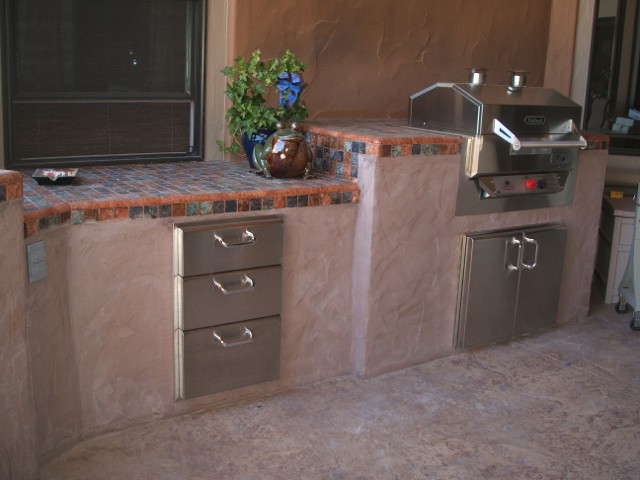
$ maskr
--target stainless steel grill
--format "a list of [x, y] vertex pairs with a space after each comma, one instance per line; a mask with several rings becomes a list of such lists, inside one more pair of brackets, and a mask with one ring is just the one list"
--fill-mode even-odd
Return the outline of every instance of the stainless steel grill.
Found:
[[485, 85], [486, 71], [474, 69], [469, 84], [438, 83], [410, 96], [409, 123], [412, 127], [459, 135], [463, 137], [456, 215], [463, 215], [527, 209], [571, 204], [573, 197], [579, 148], [586, 148], [587, 143], [578, 130], [582, 107], [550, 88], [527, 87], [524, 72], [513, 72], [509, 86]]

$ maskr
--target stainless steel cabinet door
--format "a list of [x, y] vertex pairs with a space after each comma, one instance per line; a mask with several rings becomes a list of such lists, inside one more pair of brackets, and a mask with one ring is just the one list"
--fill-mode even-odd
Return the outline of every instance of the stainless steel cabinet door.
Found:
[[510, 337], [513, 333], [519, 273], [514, 267], [518, 260], [518, 246], [513, 235], [495, 234], [488, 234], [465, 238], [463, 279], [459, 314], [458, 346], [467, 347]]
[[467, 347], [506, 339], [553, 325], [556, 320], [566, 240], [566, 228], [562, 225], [546, 225], [542, 226], [468, 235], [464, 240], [462, 274], [458, 310], [456, 346]]
[[531, 332], [555, 324], [559, 299], [566, 238], [566, 227], [558, 226], [541, 230], [528, 230], [523, 233], [523, 253], [521, 273], [517, 304], [515, 335]]

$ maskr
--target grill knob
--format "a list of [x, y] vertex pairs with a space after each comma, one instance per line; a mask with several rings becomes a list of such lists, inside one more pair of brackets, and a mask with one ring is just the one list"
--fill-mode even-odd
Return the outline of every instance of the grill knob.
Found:
[[537, 185], [537, 181], [536, 180], [532, 178], [529, 178], [525, 180], [525, 186], [528, 190], [532, 190], [536, 189]]

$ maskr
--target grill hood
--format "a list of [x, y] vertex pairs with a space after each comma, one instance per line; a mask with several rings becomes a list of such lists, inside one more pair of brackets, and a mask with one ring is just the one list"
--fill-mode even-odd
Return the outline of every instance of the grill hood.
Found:
[[[522, 147], [536, 147], [547, 146], [552, 140], [555, 146], [575, 147], [587, 146], [577, 130], [581, 116], [581, 107], [568, 98], [552, 89], [535, 87], [517, 88], [495, 85], [473, 84], [437, 83], [410, 96], [409, 116], [409, 126], [419, 128], [467, 136], [475, 136], [494, 133], [513, 145], [514, 149], [518, 150]], [[528, 142], [520, 142], [518, 137], [525, 139], [532, 137]], [[543, 145], [539, 144], [542, 139]]]
[[520, 72], [513, 72], [509, 86], [484, 84], [484, 70], [472, 70], [472, 80], [467, 84], [438, 83], [410, 96], [409, 127], [419, 128], [462, 136], [456, 215], [464, 215], [540, 208], [571, 204], [576, 177], [578, 150], [588, 146], [578, 129], [582, 111], [582, 107], [553, 89], [525, 86], [526, 81]]

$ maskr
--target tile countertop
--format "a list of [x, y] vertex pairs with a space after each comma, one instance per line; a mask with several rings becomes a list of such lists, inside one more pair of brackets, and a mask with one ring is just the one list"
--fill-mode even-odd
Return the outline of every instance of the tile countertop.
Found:
[[[313, 150], [313, 166], [318, 175], [309, 179], [268, 179], [250, 171], [245, 163], [216, 160], [212, 161], [81, 168], [73, 186], [39, 186], [30, 176], [31, 171], [22, 173], [0, 170], [0, 202], [24, 197], [25, 237], [62, 225], [119, 219], [158, 218], [337, 204], [359, 202], [359, 190], [356, 181], [360, 155], [384, 157], [455, 154], [459, 153], [461, 137], [412, 128], [402, 119], [325, 119], [306, 122], [300, 126]], [[590, 149], [607, 149], [608, 136], [585, 133]]]
[[[353, 179], [357, 178], [359, 157], [364, 154], [380, 157], [420, 156], [459, 154], [463, 137], [438, 132], [409, 127], [405, 119], [322, 119], [302, 123], [300, 128], [304, 131], [313, 151], [313, 169], [326, 175]], [[599, 150], [608, 149], [608, 136], [589, 132], [582, 132], [588, 142], [588, 149]]]
[[[412, 127], [408, 127], [406, 119], [318, 119], [301, 123], [301, 130], [313, 134], [373, 143], [385, 145], [416, 144], [461, 144], [461, 136]], [[583, 131], [582, 133], [589, 142], [589, 149], [607, 149], [608, 135]]]
[[301, 130], [314, 134], [328, 136], [361, 142], [385, 145], [418, 144], [435, 144], [439, 143], [458, 144], [462, 142], [459, 136], [415, 128], [407, 126], [407, 121], [403, 119], [363, 119], [359, 120], [349, 119], [321, 119], [301, 123]]
[[304, 179], [284, 179], [266, 178], [251, 171], [243, 162], [213, 161], [155, 164], [85, 167], [80, 169], [72, 186], [40, 186], [30, 176], [30, 172], [23, 172], [25, 237], [59, 226], [96, 221], [147, 218], [160, 218], [275, 209], [281, 208], [356, 203], [359, 198], [359, 190], [356, 184], [349, 180], [320, 176]]
[[[415, 155], [436, 155], [455, 154], [459, 153], [462, 140], [461, 136], [451, 135], [408, 127], [405, 121], [397, 119], [372, 120], [325, 119], [301, 124], [301, 130], [305, 131], [307, 139], [314, 150], [314, 160], [321, 158], [327, 158], [348, 161], [353, 159], [362, 154], [384, 157], [391, 157]], [[319, 170], [319, 166], [314, 164], [314, 169]]]
[[[432, 147], [438, 144], [445, 147], [429, 150], [428, 154], [457, 153], [461, 138], [410, 129], [400, 120], [331, 120], [307, 122], [301, 129], [305, 131], [314, 154], [314, 168], [318, 175], [309, 179], [268, 179], [254, 173], [243, 162], [213, 161], [81, 168], [73, 186], [40, 186], [30, 177], [31, 171], [23, 172], [25, 237], [63, 225], [121, 219], [158, 218], [338, 204], [357, 203], [359, 199], [359, 189], [356, 182], [358, 154], [389, 156], [411, 152], [412, 145], [421, 144]], [[352, 162], [354, 166], [341, 169], [342, 165]]]

